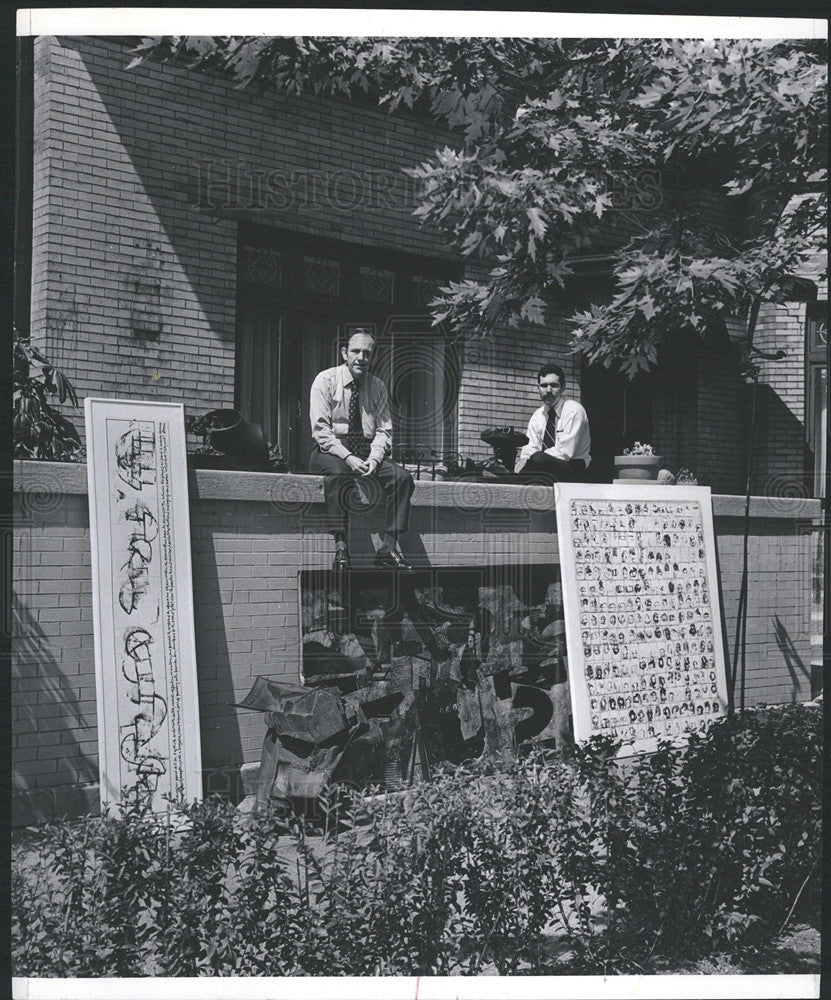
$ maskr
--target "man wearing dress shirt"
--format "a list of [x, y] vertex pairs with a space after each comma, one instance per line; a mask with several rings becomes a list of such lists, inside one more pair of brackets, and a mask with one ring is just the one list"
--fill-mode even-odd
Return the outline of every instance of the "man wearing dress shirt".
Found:
[[386, 530], [382, 544], [375, 556], [374, 566], [405, 571], [411, 569], [397, 550], [397, 536], [407, 530], [410, 499], [415, 485], [409, 473], [389, 459], [392, 426], [387, 391], [383, 381], [368, 373], [376, 346], [374, 335], [365, 329], [357, 329], [350, 335], [347, 346], [340, 348], [344, 364], [320, 372], [312, 384], [310, 396], [310, 419], [314, 445], [309, 464], [310, 472], [324, 475], [324, 493], [330, 529], [335, 541], [334, 570], [338, 572], [348, 569], [348, 553], [346, 540], [349, 497], [358, 476], [372, 486], [369, 493], [378, 492], [379, 485], [386, 494]]
[[556, 363], [543, 364], [538, 373], [538, 388], [542, 404], [532, 415], [526, 431], [529, 443], [520, 450], [514, 469], [526, 475], [536, 475], [543, 480], [553, 482], [581, 482], [590, 463], [590, 436], [588, 420], [585, 410], [578, 402], [564, 397], [566, 381], [563, 369]]

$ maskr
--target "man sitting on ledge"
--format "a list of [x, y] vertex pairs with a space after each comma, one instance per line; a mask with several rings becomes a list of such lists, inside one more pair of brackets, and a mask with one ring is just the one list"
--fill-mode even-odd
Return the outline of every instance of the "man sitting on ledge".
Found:
[[374, 335], [364, 328], [353, 331], [341, 353], [344, 364], [318, 373], [312, 385], [310, 396], [310, 417], [314, 445], [309, 464], [310, 472], [324, 475], [324, 493], [330, 529], [335, 541], [334, 571], [340, 572], [349, 568], [346, 538], [349, 497], [358, 476], [368, 484], [370, 494], [379, 493], [379, 483], [386, 495], [386, 533], [374, 560], [375, 567], [409, 571], [410, 567], [396, 548], [398, 535], [407, 531], [410, 500], [414, 487], [411, 475], [387, 457], [391, 449], [391, 422], [387, 390], [383, 382], [368, 372], [376, 346]]
[[590, 435], [587, 415], [583, 406], [574, 400], [564, 398], [566, 379], [563, 369], [558, 364], [548, 363], [541, 366], [538, 373], [538, 390], [543, 404], [532, 414], [526, 431], [529, 443], [521, 449], [514, 470], [548, 483], [581, 481], [590, 463]]

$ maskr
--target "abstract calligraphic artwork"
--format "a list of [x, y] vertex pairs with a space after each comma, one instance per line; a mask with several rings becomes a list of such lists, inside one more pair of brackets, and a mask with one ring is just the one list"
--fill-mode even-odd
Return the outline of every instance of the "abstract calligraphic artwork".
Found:
[[174, 404], [88, 398], [85, 402], [86, 440], [87, 448], [101, 803], [119, 807], [130, 789], [149, 800], [153, 809], [165, 809], [169, 797], [190, 801], [201, 798], [201, 756], [196, 671], [184, 417], [183, 406]]
[[613, 486], [559, 484], [556, 499], [565, 622], [575, 738], [580, 742], [600, 733], [622, 740], [621, 755], [653, 751], [659, 739], [678, 740], [692, 731], [702, 731], [727, 710], [727, 688], [710, 491], [705, 487]]

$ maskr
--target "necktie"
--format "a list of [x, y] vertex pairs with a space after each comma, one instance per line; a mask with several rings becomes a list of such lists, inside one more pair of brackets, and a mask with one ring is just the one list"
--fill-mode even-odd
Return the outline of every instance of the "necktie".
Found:
[[556, 412], [553, 408], [548, 414], [546, 426], [543, 438], [543, 451], [555, 446], [556, 441], [556, 432], [557, 416]]
[[357, 381], [352, 381], [348, 413], [348, 429], [346, 437], [346, 445], [352, 454], [363, 460], [369, 457], [371, 442], [364, 437], [359, 404], [359, 387]]

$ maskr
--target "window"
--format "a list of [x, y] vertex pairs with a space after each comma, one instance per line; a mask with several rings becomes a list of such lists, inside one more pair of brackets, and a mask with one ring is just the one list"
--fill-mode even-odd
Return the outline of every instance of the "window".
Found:
[[827, 302], [808, 303], [806, 317], [806, 439], [813, 458], [814, 496], [821, 497], [825, 495], [825, 474], [827, 467], [827, 438], [828, 378], [827, 355], [828, 336], [827, 325]]
[[440, 457], [455, 450], [457, 399], [459, 380], [458, 354], [442, 331], [430, 326], [423, 318], [410, 320], [398, 318], [389, 322], [380, 339], [377, 374], [384, 379], [389, 391], [394, 433], [395, 457], [405, 460], [417, 454], [426, 457], [430, 454]]
[[341, 362], [339, 346], [351, 327], [368, 325], [378, 334], [378, 347], [374, 373], [384, 380], [390, 393], [395, 457], [404, 461], [412, 451], [444, 453], [455, 451], [459, 372], [458, 355], [441, 328], [432, 327], [426, 305], [439, 282], [458, 277], [458, 270], [436, 261], [387, 253], [377, 255], [339, 243], [253, 229], [241, 230], [238, 257], [238, 294], [235, 406], [246, 419], [262, 425], [267, 439], [279, 445], [291, 471], [306, 471], [312, 444], [308, 405], [311, 383], [318, 372]]

